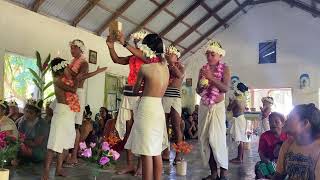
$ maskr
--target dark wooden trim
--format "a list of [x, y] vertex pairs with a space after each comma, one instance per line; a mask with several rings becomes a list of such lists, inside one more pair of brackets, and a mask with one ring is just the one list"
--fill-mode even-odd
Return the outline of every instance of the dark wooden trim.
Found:
[[82, 9], [72, 22], [73, 27], [74, 26], [78, 26], [77, 25], [91, 10], [98, 4], [100, 0], [92, 0], [94, 1], [89, 1], [86, 6], [82, 8]]

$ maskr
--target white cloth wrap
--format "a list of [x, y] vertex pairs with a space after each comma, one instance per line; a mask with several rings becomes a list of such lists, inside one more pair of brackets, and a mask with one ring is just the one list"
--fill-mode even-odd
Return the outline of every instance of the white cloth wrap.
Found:
[[170, 113], [171, 109], [171, 107], [181, 116], [182, 107], [181, 102], [181, 98], [177, 97], [163, 97], [162, 101], [163, 107], [165, 113]]
[[119, 109], [119, 110], [115, 127], [118, 133], [121, 140], [123, 140], [125, 136], [126, 130], [126, 122], [130, 120], [132, 115], [131, 114], [131, 109], [132, 111], [136, 109], [137, 101], [138, 101], [140, 97], [138, 96], [123, 96], [122, 103], [121, 101], [121, 106]]
[[78, 88], [76, 93], [77, 93], [79, 99], [80, 107], [80, 112], [77, 112], [75, 118], [75, 124], [80, 125], [82, 125], [83, 117], [83, 113], [85, 109], [85, 103], [86, 99], [85, 90], [82, 88]]
[[168, 138], [166, 129], [165, 114], [162, 105], [162, 98], [154, 97], [141, 97], [138, 103], [137, 110], [134, 114], [134, 121], [132, 129], [127, 142], [124, 149], [130, 149], [135, 155], [156, 156], [161, 155], [161, 152], [169, 146]]
[[230, 132], [232, 139], [237, 142], [249, 142], [249, 140], [247, 134], [247, 122], [244, 115], [241, 115], [237, 117], [233, 117], [232, 124]]
[[219, 103], [211, 106], [204, 105], [201, 101], [198, 116], [198, 133], [199, 137], [200, 145], [201, 156], [203, 161], [204, 166], [208, 167], [208, 164], [210, 156], [210, 147], [211, 147], [213, 154], [215, 160], [218, 168], [223, 167], [221, 168], [228, 169], [228, 152], [226, 140], [226, 121], [225, 102], [223, 101]]
[[49, 137], [48, 141], [47, 148], [59, 153], [62, 153], [63, 149], [67, 150], [70, 149], [74, 147], [74, 145], [76, 134], [74, 126], [75, 113], [70, 110], [69, 106], [65, 104], [57, 103], [53, 112], [53, 116], [51, 122]]

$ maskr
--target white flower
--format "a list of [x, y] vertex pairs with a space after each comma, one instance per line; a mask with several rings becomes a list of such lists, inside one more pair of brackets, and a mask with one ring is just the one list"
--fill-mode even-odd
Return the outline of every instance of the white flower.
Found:
[[86, 49], [85, 45], [80, 41], [79, 40], [75, 40], [69, 43], [70, 47], [71, 46], [73, 45], [79, 47], [82, 52], [84, 53]]
[[213, 52], [218, 54], [224, 57], [226, 53], [224, 49], [221, 48], [218, 42], [212, 40], [210, 41], [209, 42], [207, 46], [206, 51]]
[[181, 55], [180, 51], [174, 46], [172, 45], [167, 48], [167, 53], [170, 54], [175, 54], [179, 59]]
[[150, 49], [147, 45], [143, 44], [142, 43], [139, 47], [139, 48], [147, 58], [152, 58], [156, 57], [156, 53]]
[[67, 61], [62, 61], [62, 62], [52, 67], [52, 70], [55, 72], [60, 70], [66, 67], [67, 65], [68, 67], [68, 65]]
[[147, 34], [147, 32], [143, 30], [139, 31], [135, 33], [131, 34], [131, 38], [134, 39], [140, 40], [144, 39], [144, 38]]

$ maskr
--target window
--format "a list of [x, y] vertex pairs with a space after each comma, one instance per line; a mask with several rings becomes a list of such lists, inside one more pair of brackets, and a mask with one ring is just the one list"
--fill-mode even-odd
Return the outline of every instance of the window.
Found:
[[275, 40], [273, 41], [271, 41], [259, 43], [259, 64], [265, 64], [272, 63], [276, 63], [276, 58], [277, 54], [276, 45], [277, 41]]
[[[38, 98], [38, 90], [36, 85], [32, 82], [33, 77], [28, 68], [30, 68], [37, 71], [36, 59], [26, 57], [11, 53], [6, 53], [4, 57], [4, 98], [7, 100], [16, 100], [19, 106], [19, 107], [23, 107], [26, 100], [30, 98]], [[45, 77], [46, 82], [51, 82], [52, 78], [51, 72], [48, 72]], [[52, 86], [45, 91], [44, 97], [54, 91], [54, 87]]]

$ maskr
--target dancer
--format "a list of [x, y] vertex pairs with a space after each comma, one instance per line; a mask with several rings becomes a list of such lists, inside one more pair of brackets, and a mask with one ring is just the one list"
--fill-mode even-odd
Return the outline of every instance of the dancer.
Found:
[[74, 127], [75, 112], [72, 111], [67, 102], [67, 99], [65, 95], [67, 91], [68, 92], [76, 93], [76, 90], [78, 86], [78, 79], [74, 80], [74, 85], [67, 85], [63, 82], [64, 72], [67, 65], [66, 61], [60, 58], [56, 58], [52, 60], [51, 65], [52, 72], [56, 99], [57, 102], [54, 109], [50, 128], [50, 132], [47, 147], [48, 149], [44, 166], [44, 170], [42, 180], [48, 180], [49, 178], [50, 164], [51, 166], [52, 159], [55, 152], [59, 153], [56, 168], [56, 176], [61, 176], [66, 177], [66, 173], [63, 171], [62, 166], [63, 161], [68, 149], [74, 148], [74, 142], [76, 137], [76, 133]]
[[[145, 31], [140, 31], [131, 35], [135, 44], [135, 48], [127, 43], [124, 39], [124, 36], [121, 32], [119, 38], [122, 45], [130, 51], [133, 55], [125, 57], [119, 57], [116, 52], [114, 48], [114, 39], [109, 35], [107, 39], [107, 44], [110, 54], [112, 61], [117, 64], [125, 65], [129, 65], [130, 71], [128, 77], [128, 84], [124, 88], [123, 95], [124, 95], [122, 100], [120, 109], [117, 117], [116, 128], [119, 134], [120, 139], [126, 142], [126, 141], [129, 136], [134, 121], [133, 117], [134, 113], [133, 111], [140, 94], [133, 94], [133, 87], [136, 82], [139, 70], [142, 64], [151, 62], [150, 59], [144, 58], [141, 50], [139, 49], [138, 44], [147, 34]], [[134, 175], [139, 176], [142, 174], [141, 170], [140, 161], [138, 162], [138, 166], [136, 169], [133, 164], [133, 155], [130, 150], [131, 149], [126, 149], [127, 160], [127, 164], [125, 168], [117, 173], [120, 174], [125, 174], [134, 172]]]
[[73, 79], [80, 74], [82, 76], [80, 81], [79, 82], [76, 92], [78, 96], [80, 104], [80, 111], [77, 112], [75, 118], [76, 140], [75, 138], [74, 148], [72, 151], [71, 158], [66, 162], [65, 167], [70, 167], [77, 165], [78, 163], [77, 155], [80, 141], [80, 131], [79, 129], [82, 123], [83, 119], [83, 115], [86, 98], [85, 95], [84, 83], [86, 79], [94, 76], [106, 70], [108, 68], [104, 67], [102, 68], [98, 67], [96, 71], [88, 73], [89, 66], [85, 56], [85, 51], [86, 49], [84, 44], [82, 40], [77, 39], [75, 40], [74, 40], [69, 43], [70, 47], [70, 51], [73, 58], [74, 58], [69, 66], [67, 67], [65, 72], [64, 72], [68, 79]]
[[[180, 54], [179, 50], [173, 46], [169, 46], [166, 50], [166, 57], [170, 74], [169, 84], [165, 93], [162, 101], [164, 110], [166, 114], [167, 129], [169, 129], [170, 121], [173, 126], [173, 130], [175, 134], [175, 140], [177, 144], [183, 140], [183, 134], [181, 131], [181, 113], [182, 109], [181, 104], [181, 89], [185, 71], [184, 66], [179, 62]], [[170, 152], [168, 147], [163, 153], [162, 157], [163, 161], [169, 161]], [[174, 161], [174, 165], [178, 161], [182, 160], [178, 153], [177, 153]]]
[[210, 163], [209, 164], [211, 171], [211, 175], [203, 179], [217, 179], [218, 177], [217, 168], [220, 167], [220, 179], [227, 179], [228, 159], [228, 154], [226, 142], [226, 127], [225, 122], [226, 118], [225, 111], [224, 94], [229, 90], [230, 70], [228, 66], [221, 62], [223, 57], [225, 56], [225, 52], [219, 42], [210, 41], [206, 51], [206, 55], [208, 63], [202, 67], [199, 73], [199, 78], [196, 91], [201, 95], [201, 103], [199, 108], [198, 121], [198, 132], [202, 159], [204, 164]]
[[144, 80], [144, 87], [143, 94], [138, 104], [137, 110], [135, 114], [135, 121], [125, 147], [127, 149], [131, 149], [132, 153], [139, 155], [141, 155], [142, 163], [142, 180], [160, 180], [162, 173], [162, 162], [161, 153], [164, 148], [163, 144], [167, 139], [166, 134], [167, 134], [166, 130], [165, 115], [162, 104], [162, 98], [168, 85], [169, 75], [169, 71], [164, 58], [161, 57], [164, 51], [162, 39], [156, 34], [149, 34], [142, 40], [143, 52], [147, 58], [156, 58], [160, 59], [160, 63], [154, 63], [142, 66], [138, 75], [137, 81], [134, 87], [134, 93], [136, 93], [140, 90], [141, 84]]
[[240, 82], [241, 83], [238, 83], [234, 90], [235, 99], [232, 99], [229, 104], [227, 108], [228, 111], [232, 111], [233, 115], [233, 120], [230, 132], [232, 139], [239, 144], [238, 147], [238, 156], [230, 161], [232, 163], [242, 163], [243, 161], [244, 147], [244, 143], [249, 141], [247, 134], [247, 122], [245, 118], [244, 113], [246, 105], [246, 94], [248, 91], [248, 87], [244, 84]]
[[273, 98], [268, 96], [269, 97], [263, 97], [261, 100], [263, 104], [263, 107], [260, 107], [261, 113], [261, 118], [259, 126], [260, 131], [259, 135], [260, 135], [265, 132], [271, 129], [270, 128], [270, 127], [268, 118], [272, 110], [271, 109], [272, 106], [274, 102]]

